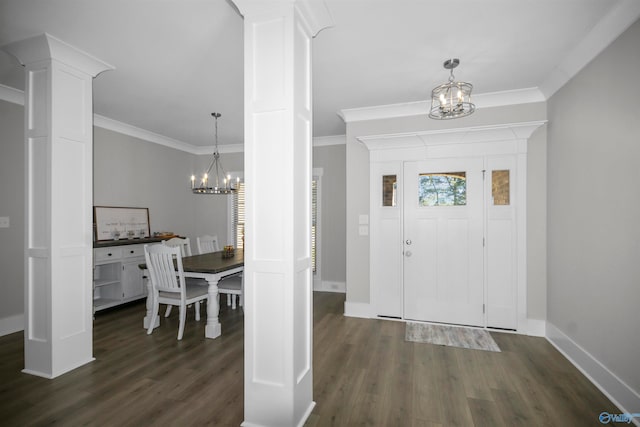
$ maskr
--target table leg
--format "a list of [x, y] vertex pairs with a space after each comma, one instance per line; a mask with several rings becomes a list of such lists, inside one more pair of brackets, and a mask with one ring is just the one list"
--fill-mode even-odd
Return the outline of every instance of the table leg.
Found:
[[218, 279], [216, 276], [215, 278], [207, 279], [208, 285], [207, 320], [205, 328], [205, 338], [216, 338], [221, 335], [221, 325], [218, 317], [219, 313], [218, 290]]
[[[144, 270], [144, 276], [148, 278], [145, 279], [147, 287], [146, 312], [146, 314], [143, 320], [143, 325], [144, 329], [148, 329], [150, 320], [151, 321], [153, 313], [152, 312], [153, 306], [152, 289], [152, 285], [150, 280], [148, 277], [148, 270]], [[160, 321], [159, 315], [158, 317], [157, 315], [155, 324], [153, 329], [159, 327]]]

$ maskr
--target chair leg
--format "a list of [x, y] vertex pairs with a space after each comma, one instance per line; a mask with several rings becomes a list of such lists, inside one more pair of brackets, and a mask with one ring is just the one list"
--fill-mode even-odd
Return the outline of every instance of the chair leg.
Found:
[[232, 304], [232, 298], [231, 300], [232, 296], [231, 294], [227, 294], [227, 306], [231, 306]]
[[167, 305], [165, 314], [165, 318], [169, 317], [172, 309], [172, 305]]
[[236, 308], [236, 295], [232, 294], [228, 294], [231, 296], [232, 305], [232, 309], [235, 310]]
[[158, 302], [157, 295], [153, 295], [152, 310], [152, 315], [147, 332], [149, 336], [153, 331], [156, 320], [158, 317], [159, 304]]
[[182, 340], [185, 325], [186, 317], [186, 306], [180, 305], [179, 308], [179, 316], [180, 320], [179, 327], [178, 336], [178, 340]]
[[201, 317], [200, 316], [200, 307], [201, 301], [197, 301], [194, 305], [195, 305], [195, 319], [196, 321], [200, 321]]

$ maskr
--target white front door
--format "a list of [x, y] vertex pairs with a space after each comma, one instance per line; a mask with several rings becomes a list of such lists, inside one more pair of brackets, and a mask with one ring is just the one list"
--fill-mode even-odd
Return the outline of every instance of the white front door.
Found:
[[484, 301], [483, 240], [483, 158], [455, 158], [404, 163], [404, 317], [408, 319], [478, 326], [485, 326], [483, 305]]

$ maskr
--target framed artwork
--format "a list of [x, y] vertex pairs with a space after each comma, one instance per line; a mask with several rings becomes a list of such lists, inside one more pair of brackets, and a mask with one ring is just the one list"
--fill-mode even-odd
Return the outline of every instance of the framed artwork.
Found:
[[94, 206], [95, 241], [99, 241], [141, 238], [150, 238], [149, 212], [147, 208], [115, 207], [98, 206]]

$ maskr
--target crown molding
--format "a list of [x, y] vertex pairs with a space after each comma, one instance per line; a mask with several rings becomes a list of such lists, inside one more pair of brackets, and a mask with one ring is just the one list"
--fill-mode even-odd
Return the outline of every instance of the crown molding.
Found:
[[[94, 126], [109, 130], [139, 139], [193, 154], [198, 155], [209, 155], [214, 151], [214, 146], [197, 146], [175, 139], [171, 138], [128, 124], [96, 114], [94, 114]], [[24, 91], [0, 84], [0, 100], [23, 106], [24, 106]], [[313, 147], [320, 147], [346, 144], [346, 135], [332, 135], [334, 136], [313, 137]], [[244, 146], [241, 142], [240, 144], [227, 144], [219, 145], [219, 152], [223, 154], [244, 152]]]
[[47, 59], [57, 60], [71, 67], [81, 71], [94, 77], [105, 71], [114, 70], [115, 67], [47, 33], [43, 33], [38, 35], [1, 46], [0, 48], [13, 56], [23, 65]]
[[324, 0], [292, 0], [276, 2], [266, 2], [263, 0], [231, 0], [238, 12], [244, 17], [254, 15], [262, 15], [271, 12], [277, 11], [282, 11], [291, 6], [295, 6], [306, 24], [312, 37], [314, 37], [322, 30], [334, 26], [334, 21], [329, 9]]
[[510, 90], [480, 94], [473, 96], [473, 101], [477, 108], [487, 108], [532, 103], [545, 102], [546, 98], [537, 86], [531, 88], [527, 88]]
[[334, 136], [313, 137], [313, 142], [312, 140], [313, 147], [321, 147], [337, 145], [346, 145], [346, 135], [332, 135]]
[[0, 84], [0, 100], [24, 106], [24, 91]]
[[453, 144], [518, 140], [527, 140], [537, 128], [545, 124], [547, 120], [536, 121], [458, 128], [402, 133], [373, 135], [357, 137], [358, 141], [365, 145], [370, 151], [391, 149], [412, 148], [443, 144]]
[[198, 154], [195, 146], [175, 139], [171, 138], [137, 127], [115, 120], [96, 114], [94, 114], [94, 126], [109, 130], [168, 147], [194, 154]]
[[[359, 121], [374, 120], [424, 115], [428, 114], [430, 107], [430, 101], [425, 100], [419, 101], [359, 108], [345, 109], [339, 111], [338, 114], [346, 123]], [[544, 102], [546, 99], [540, 90], [534, 87], [474, 95], [472, 98], [477, 109], [529, 103]]]
[[411, 102], [356, 108], [338, 110], [337, 115], [343, 119], [345, 123], [370, 120], [375, 120], [411, 116], [427, 114], [430, 104], [426, 101]]
[[615, 5], [593, 28], [550, 74], [540, 85], [540, 89], [547, 100], [563, 86], [634, 23], [640, 16], [640, 2], [636, 0], [623, 0]]

